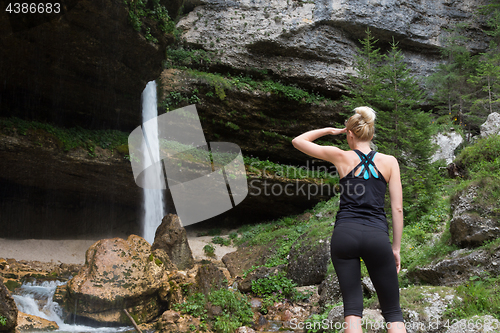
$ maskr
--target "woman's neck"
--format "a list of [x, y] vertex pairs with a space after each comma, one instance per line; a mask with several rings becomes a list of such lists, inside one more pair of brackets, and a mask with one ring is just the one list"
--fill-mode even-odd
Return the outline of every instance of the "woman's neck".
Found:
[[370, 141], [367, 141], [363, 142], [354, 142], [351, 148], [353, 150], [358, 150], [366, 154], [370, 152], [372, 150], [370, 145]]

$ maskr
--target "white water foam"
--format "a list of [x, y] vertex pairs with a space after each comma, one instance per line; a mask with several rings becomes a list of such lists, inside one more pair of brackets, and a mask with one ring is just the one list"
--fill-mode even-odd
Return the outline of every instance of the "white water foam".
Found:
[[131, 327], [91, 327], [83, 325], [69, 324], [64, 322], [62, 318], [63, 312], [59, 304], [53, 301], [53, 297], [57, 286], [66, 284], [59, 281], [45, 281], [41, 283], [25, 283], [16, 292], [13, 297], [19, 311], [31, 315], [40, 317], [50, 321], [56, 322], [59, 327], [58, 332], [80, 332], [103, 333], [112, 333], [128, 331], [132, 329]]

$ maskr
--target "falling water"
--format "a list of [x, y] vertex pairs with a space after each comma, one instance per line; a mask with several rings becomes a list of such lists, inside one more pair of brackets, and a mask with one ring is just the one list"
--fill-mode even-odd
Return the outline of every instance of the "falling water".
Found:
[[92, 327], [65, 323], [62, 318], [63, 312], [59, 304], [53, 301], [53, 296], [57, 286], [65, 284], [58, 281], [46, 281], [41, 283], [25, 283], [16, 292], [13, 296], [18, 310], [24, 313], [40, 317], [50, 321], [56, 322], [59, 327], [59, 332], [75, 332], [112, 333], [128, 331], [131, 327]]
[[[143, 189], [143, 195], [144, 199], [143, 203], [144, 213], [142, 224], [143, 228], [143, 238], [151, 244], [153, 243], [156, 230], [161, 223], [161, 221], [164, 215], [164, 203], [162, 190], [156, 189]], [[147, 131], [147, 139], [153, 161], [159, 161], [159, 150], [157, 118], [157, 108], [156, 85], [156, 81], [150, 81], [147, 85], [142, 94], [142, 119], [143, 123], [149, 120], [153, 120], [153, 126], [148, 126]], [[146, 149], [142, 149], [143, 152], [149, 151]]]

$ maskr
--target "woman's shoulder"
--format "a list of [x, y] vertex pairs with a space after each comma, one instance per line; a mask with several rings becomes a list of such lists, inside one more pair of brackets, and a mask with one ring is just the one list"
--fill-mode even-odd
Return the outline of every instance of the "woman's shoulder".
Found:
[[377, 155], [379, 159], [381, 159], [386, 162], [390, 162], [394, 163], [395, 161], [397, 164], [397, 160], [394, 156], [377, 152]]

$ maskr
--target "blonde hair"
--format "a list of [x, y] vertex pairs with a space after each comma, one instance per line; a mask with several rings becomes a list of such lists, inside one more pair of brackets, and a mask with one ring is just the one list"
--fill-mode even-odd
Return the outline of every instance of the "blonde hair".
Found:
[[374, 110], [370, 107], [362, 106], [354, 109], [355, 114], [349, 118], [346, 124], [346, 129], [353, 132], [353, 133], [359, 140], [364, 141], [369, 141], [372, 139], [375, 130], [374, 125], [376, 115]]

